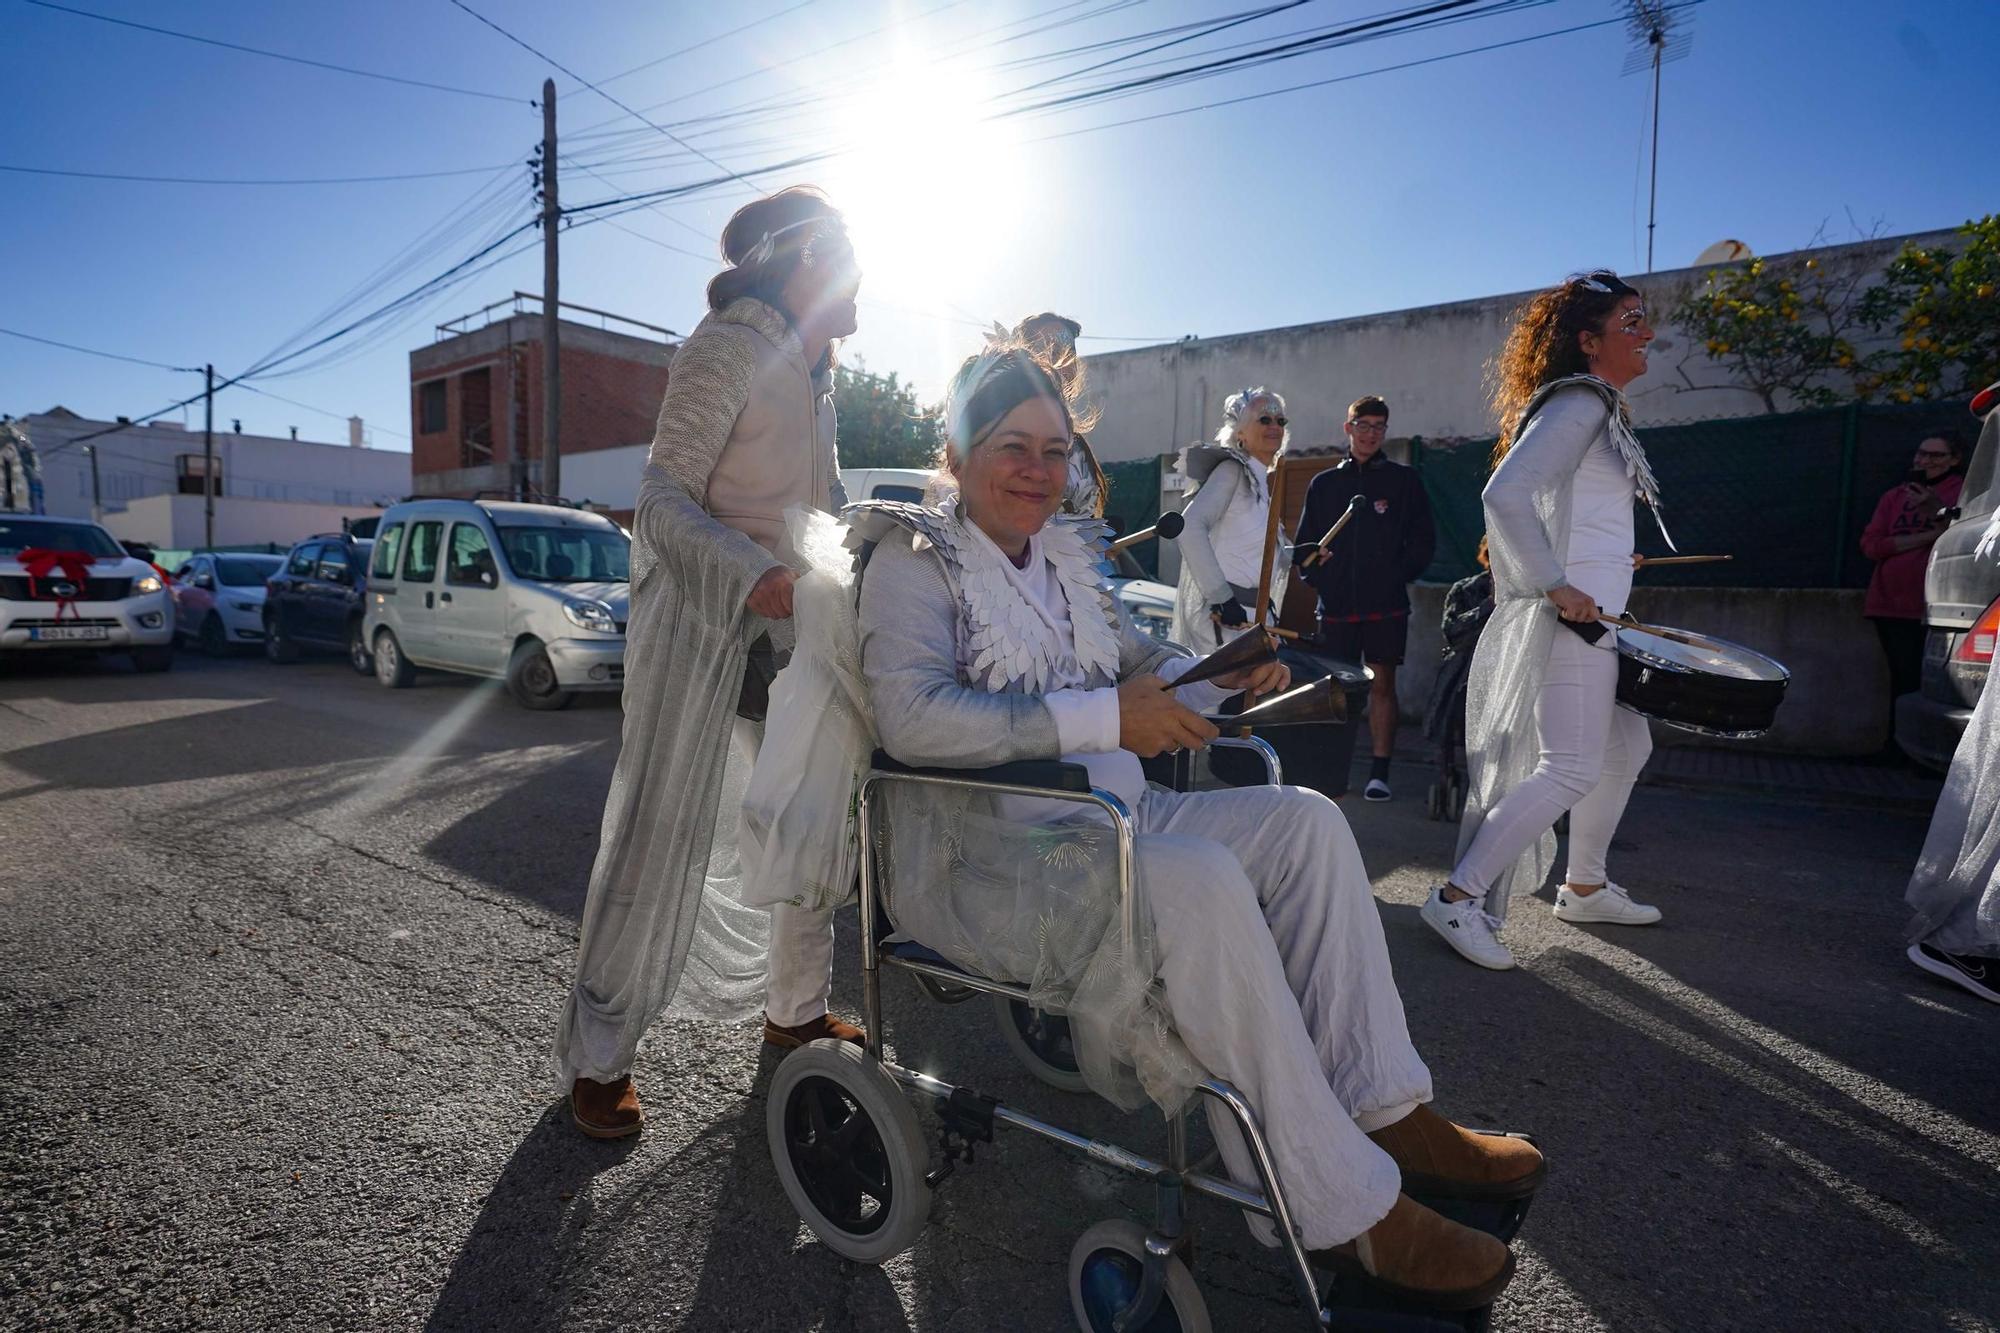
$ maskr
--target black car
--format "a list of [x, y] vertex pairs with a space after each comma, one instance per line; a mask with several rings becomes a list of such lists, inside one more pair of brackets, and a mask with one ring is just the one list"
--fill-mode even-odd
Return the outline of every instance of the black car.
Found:
[[1895, 731], [1898, 746], [1926, 767], [1946, 770], [1989, 676], [2000, 634], [2000, 383], [1974, 397], [1971, 411], [1984, 419], [1951, 524], [1932, 546], [1925, 583], [1927, 634], [1920, 689], [1896, 700]]
[[267, 659], [277, 663], [294, 662], [305, 648], [344, 652], [357, 673], [372, 674], [373, 662], [361, 633], [369, 554], [373, 542], [345, 533], [329, 533], [310, 538], [293, 546], [281, 570], [269, 579], [263, 612], [264, 644]]

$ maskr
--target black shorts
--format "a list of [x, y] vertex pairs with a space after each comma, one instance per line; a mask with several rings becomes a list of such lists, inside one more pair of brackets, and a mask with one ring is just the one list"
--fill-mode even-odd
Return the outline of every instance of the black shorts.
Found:
[[1341, 660], [1365, 664], [1398, 665], [1404, 661], [1407, 641], [1408, 616], [1400, 615], [1374, 620], [1346, 621], [1322, 621], [1320, 644], [1324, 651]]

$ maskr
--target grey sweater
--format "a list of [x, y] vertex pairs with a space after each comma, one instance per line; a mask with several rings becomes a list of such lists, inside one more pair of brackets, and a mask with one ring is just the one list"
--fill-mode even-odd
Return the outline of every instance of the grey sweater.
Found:
[[[882, 540], [863, 576], [859, 607], [862, 663], [883, 748], [898, 761], [913, 765], [964, 768], [983, 767], [1019, 760], [1061, 758], [1055, 717], [1039, 696], [1012, 689], [993, 692], [972, 679], [968, 666], [966, 604], [947, 561], [933, 549], [914, 549], [909, 531], [898, 529]], [[1186, 651], [1155, 641], [1133, 627], [1120, 609], [1117, 613], [1120, 644], [1118, 680], [1091, 678], [1089, 686], [1097, 689], [1152, 670]]]

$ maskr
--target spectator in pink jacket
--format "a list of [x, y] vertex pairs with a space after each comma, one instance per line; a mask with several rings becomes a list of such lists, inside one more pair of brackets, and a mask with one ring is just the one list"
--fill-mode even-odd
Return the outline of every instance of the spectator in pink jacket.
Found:
[[1968, 450], [1964, 437], [1952, 429], [1928, 434], [1918, 445], [1907, 479], [1882, 495], [1860, 540], [1863, 553], [1876, 564], [1864, 601], [1864, 614], [1875, 623], [1889, 666], [1893, 698], [1919, 689], [1924, 637], [1924, 581], [1930, 547], [1949, 524], [1942, 511], [1957, 504]]

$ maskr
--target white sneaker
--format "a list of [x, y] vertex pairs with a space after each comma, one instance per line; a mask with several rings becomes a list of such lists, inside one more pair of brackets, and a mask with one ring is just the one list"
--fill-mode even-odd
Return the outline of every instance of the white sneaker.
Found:
[[1637, 926], [1655, 924], [1663, 918], [1659, 908], [1634, 902], [1623, 888], [1608, 881], [1603, 887], [1588, 895], [1573, 894], [1567, 885], [1559, 889], [1553, 913], [1557, 919], [1574, 924], [1612, 924]]
[[1372, 802], [1386, 802], [1392, 800], [1392, 790], [1385, 780], [1378, 778], [1371, 778], [1366, 784], [1364, 790], [1364, 800]]
[[1457, 902], [1445, 902], [1441, 886], [1434, 889], [1420, 909], [1420, 916], [1462, 956], [1478, 965], [1495, 970], [1507, 970], [1516, 966], [1514, 955], [1496, 938], [1495, 931], [1499, 923], [1485, 912], [1480, 900], [1470, 898]]

